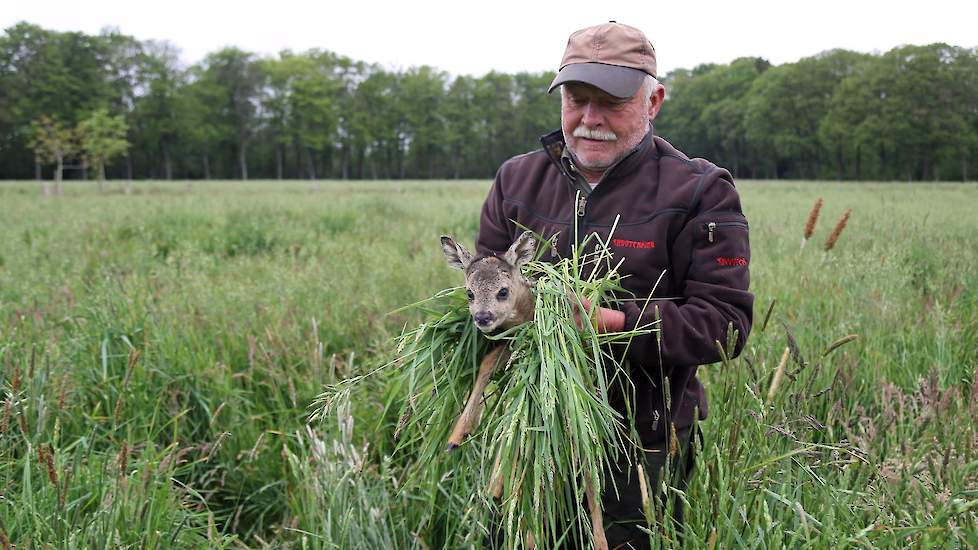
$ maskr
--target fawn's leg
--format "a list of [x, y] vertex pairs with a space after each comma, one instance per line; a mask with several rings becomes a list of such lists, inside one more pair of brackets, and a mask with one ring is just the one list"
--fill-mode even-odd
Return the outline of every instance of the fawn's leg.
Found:
[[460, 446], [465, 437], [471, 432], [482, 410], [482, 400], [484, 391], [497, 366], [508, 358], [506, 352], [506, 344], [502, 343], [487, 354], [482, 360], [472, 392], [462, 413], [456, 423], [448, 441], [448, 450], [452, 450]]
[[594, 546], [595, 550], [608, 550], [609, 546], [604, 531], [602, 514], [597, 497], [594, 493], [590, 479], [585, 480], [585, 493], [589, 509], [592, 526]]

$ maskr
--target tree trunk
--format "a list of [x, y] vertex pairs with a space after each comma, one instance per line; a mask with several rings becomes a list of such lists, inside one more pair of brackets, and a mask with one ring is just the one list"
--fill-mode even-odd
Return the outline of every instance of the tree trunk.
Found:
[[55, 175], [54, 195], [62, 195], [62, 187], [61, 187], [63, 167], [63, 157], [60, 155], [58, 155], [57, 159], [57, 163]]
[[104, 192], [105, 172], [105, 163], [103, 159], [99, 159], [97, 162], [98, 172], [97, 170], [97, 174], [99, 193]]
[[35, 179], [38, 181], [42, 181], [42, 166], [39, 159], [35, 154], [34, 166], [35, 164]]
[[298, 143], [297, 139], [293, 138], [292, 145], [292, 149], [294, 156], [294, 172], [297, 179], [302, 179], [303, 168], [302, 167], [302, 148]]
[[243, 140], [239, 148], [239, 167], [242, 181], [248, 179], [247, 165], [246, 154], [246, 146]]
[[837, 146], [836, 149], [835, 159], [836, 177], [837, 181], [841, 181], [843, 178], [844, 169], [843, 150], [841, 146]]
[[885, 179], [887, 174], [887, 163], [886, 152], [884, 144], [880, 143], [879, 155], [880, 171], [882, 178], [880, 179]]
[[172, 180], [172, 167], [170, 151], [170, 145], [166, 142], [162, 142], [162, 151], [164, 163], [164, 176], [167, 181]]
[[968, 161], [967, 156], [963, 147], [960, 151], [960, 157], [962, 177], [962, 182], [968, 182]]
[[306, 153], [307, 175], [309, 179], [316, 179], [316, 171], [314, 155], [312, 151], [306, 148]]
[[131, 152], [127, 152], [126, 163], [127, 168], [126, 169], [126, 175], [127, 179], [131, 181], [133, 178], [133, 167], [132, 156]]
[[81, 178], [84, 182], [88, 180], [88, 164], [87, 160], [83, 158], [81, 164]]
[[202, 156], [203, 167], [204, 173], [204, 180], [210, 180], [210, 169], [209, 156], [208, 152], [205, 147]]
[[278, 180], [283, 180], [283, 160], [284, 154], [283, 149], [283, 145], [279, 143], [276, 146], [276, 176]]

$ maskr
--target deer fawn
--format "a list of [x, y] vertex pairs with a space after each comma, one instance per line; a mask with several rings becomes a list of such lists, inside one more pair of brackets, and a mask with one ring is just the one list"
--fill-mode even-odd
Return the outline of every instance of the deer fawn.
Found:
[[[534, 257], [537, 242], [530, 231], [520, 235], [504, 254], [479, 254], [474, 256], [450, 236], [441, 236], [441, 245], [449, 265], [464, 272], [470, 312], [477, 328], [484, 333], [511, 328], [533, 319], [534, 299], [530, 282], [521, 273], [520, 268]], [[482, 359], [473, 389], [448, 441], [448, 450], [456, 449], [472, 431], [480, 416], [484, 391], [490, 379], [498, 367], [509, 361], [510, 353], [506, 342], [500, 342]], [[592, 525], [595, 549], [607, 550], [608, 546], [604, 533], [601, 511], [591, 484], [587, 480], [585, 490]], [[498, 469], [498, 456], [490, 484], [492, 496], [499, 499], [502, 494], [502, 477]]]

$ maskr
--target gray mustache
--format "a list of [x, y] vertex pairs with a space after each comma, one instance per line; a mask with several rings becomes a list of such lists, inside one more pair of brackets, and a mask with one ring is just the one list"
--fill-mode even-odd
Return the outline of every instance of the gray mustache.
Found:
[[588, 128], [582, 125], [577, 126], [572, 133], [573, 137], [588, 139], [606, 141], [617, 141], [618, 137], [615, 133], [610, 131], [594, 130]]

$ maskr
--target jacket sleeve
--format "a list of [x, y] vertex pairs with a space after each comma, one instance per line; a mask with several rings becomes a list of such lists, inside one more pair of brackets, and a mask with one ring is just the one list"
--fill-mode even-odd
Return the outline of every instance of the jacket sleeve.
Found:
[[475, 243], [478, 252], [487, 252], [491, 251], [499, 253], [506, 251], [514, 240], [512, 232], [513, 223], [507, 217], [504, 211], [503, 197], [503, 179], [506, 165], [504, 164], [497, 172], [496, 176], [482, 207], [479, 228]]
[[731, 323], [738, 335], [733, 356], [739, 355], [751, 328], [753, 312], [753, 295], [748, 291], [750, 253], [747, 221], [742, 212], [738, 195], [726, 171], [718, 169], [706, 179], [701, 198], [694, 204], [686, 223], [673, 244], [672, 255], [689, 255], [688, 269], [676, 277], [681, 295], [681, 300], [652, 300], [648, 302], [624, 302], [625, 328], [629, 330], [660, 320], [660, 332], [633, 338], [627, 356], [632, 362], [645, 367], [702, 365], [719, 361], [721, 357], [716, 342], [726, 347], [728, 327]]

